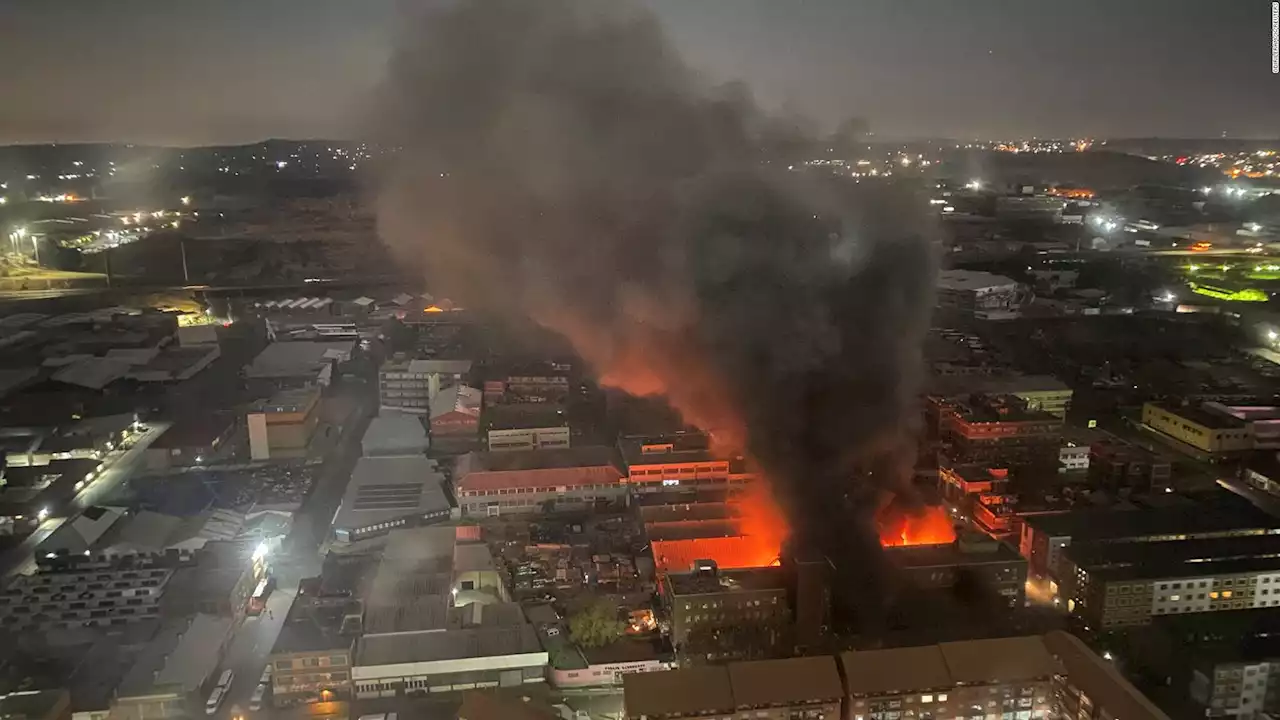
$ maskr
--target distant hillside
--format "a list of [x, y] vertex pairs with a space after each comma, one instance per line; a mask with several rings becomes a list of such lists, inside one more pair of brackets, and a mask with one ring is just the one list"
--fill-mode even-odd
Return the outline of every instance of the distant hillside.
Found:
[[1221, 181], [1223, 176], [1215, 171], [1150, 160], [1143, 157], [1108, 151], [1094, 151], [1074, 153], [1017, 153], [982, 151], [968, 151], [951, 156], [943, 162], [941, 174], [956, 178], [980, 178], [991, 183], [1002, 184], [1019, 182], [1081, 185], [1101, 190], [1128, 188], [1135, 185], [1154, 185], [1196, 187], [1208, 183]]

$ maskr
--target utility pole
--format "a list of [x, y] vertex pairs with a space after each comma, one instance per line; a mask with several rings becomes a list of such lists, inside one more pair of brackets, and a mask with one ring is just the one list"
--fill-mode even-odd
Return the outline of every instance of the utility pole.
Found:
[[182, 267], [184, 278], [184, 284], [188, 285], [190, 284], [187, 260], [187, 257], [185, 251], [185, 239], [179, 239]]
[[112, 287], [111, 270], [111, 265], [110, 261], [111, 249], [107, 248], [103, 250], [106, 280], [108, 288]]

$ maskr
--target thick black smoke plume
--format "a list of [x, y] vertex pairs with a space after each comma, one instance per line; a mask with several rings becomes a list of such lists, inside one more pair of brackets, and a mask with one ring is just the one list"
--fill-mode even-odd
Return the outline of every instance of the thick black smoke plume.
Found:
[[874, 533], [851, 535], [850, 514], [868, 502], [858, 494], [868, 486], [899, 490], [915, 453], [910, 439], [920, 340], [931, 303], [932, 249], [921, 200], [905, 193], [787, 169], [811, 143], [757, 109], [741, 86], [708, 87], [682, 62], [650, 15], [625, 3], [566, 0], [476, 0], [435, 8], [409, 23], [391, 64], [378, 140], [395, 148], [380, 195], [380, 233], [405, 261], [423, 267], [434, 289], [472, 305], [531, 320], [566, 336], [605, 382], [636, 394], [664, 394], [690, 423], [713, 432], [723, 445], [744, 450], [764, 468], [798, 538], [841, 556], [875, 545]]

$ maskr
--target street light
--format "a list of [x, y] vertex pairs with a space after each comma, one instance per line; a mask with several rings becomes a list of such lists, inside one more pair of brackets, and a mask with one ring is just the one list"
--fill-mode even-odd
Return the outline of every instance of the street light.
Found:
[[256, 562], [260, 561], [266, 557], [268, 553], [268, 548], [267, 543], [264, 541], [258, 544], [255, 548], [252, 555], [252, 560]]
[[38, 511], [37, 516], [38, 522], [42, 522], [49, 517], [50, 513], [49, 509], [47, 507], [43, 507]]

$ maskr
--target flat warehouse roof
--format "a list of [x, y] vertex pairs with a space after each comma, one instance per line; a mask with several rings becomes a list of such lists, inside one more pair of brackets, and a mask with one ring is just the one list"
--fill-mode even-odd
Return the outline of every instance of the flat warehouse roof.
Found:
[[355, 529], [414, 515], [421, 515], [450, 509], [451, 505], [442, 488], [443, 477], [436, 463], [422, 455], [403, 455], [405, 456], [365, 457], [358, 459], [334, 524], [334, 528]]

